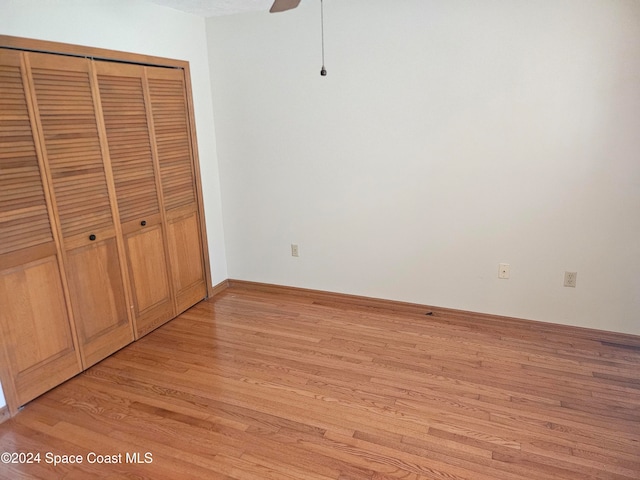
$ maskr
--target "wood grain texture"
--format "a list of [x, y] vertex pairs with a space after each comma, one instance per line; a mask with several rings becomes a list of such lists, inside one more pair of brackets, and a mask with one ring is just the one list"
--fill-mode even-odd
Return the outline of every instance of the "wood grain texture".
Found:
[[196, 203], [196, 193], [189, 127], [189, 112], [187, 106], [184, 75], [180, 69], [167, 69], [146, 67], [146, 72], [153, 119], [153, 126], [159, 161], [165, 210], [171, 210], [186, 205]]
[[[75, 353], [77, 363], [86, 368], [130, 342], [135, 334], [139, 337], [205, 297], [209, 283], [206, 234], [193, 227], [204, 228], [201, 186], [184, 184], [185, 179], [199, 181], [195, 137], [187, 62], [0, 35], [0, 58], [0, 273], [4, 275], [1, 287], [13, 288], [18, 292], [1, 291], [0, 323], [6, 323], [0, 355], [0, 373], [10, 414], [16, 414], [18, 407], [74, 373], [66, 353]], [[48, 259], [46, 280], [51, 280], [31, 306], [26, 301], [35, 295], [31, 286], [43, 283], [15, 269], [43, 259]], [[173, 251], [189, 249], [174, 256], [190, 260], [176, 275], [171, 271], [167, 222], [171, 221]], [[54, 331], [52, 325], [60, 326], [64, 304], [74, 349], [60, 349], [60, 337], [68, 338], [67, 331]], [[157, 148], [153, 120], [154, 113], [162, 146]], [[48, 293], [58, 295], [47, 310]], [[15, 376], [23, 374], [35, 381], [23, 382]], [[53, 366], [58, 359], [65, 362], [60, 369]], [[29, 394], [15, 390], [27, 385]], [[28, 312], [27, 317], [16, 317], [16, 312]], [[155, 84], [150, 89], [147, 72]], [[165, 207], [164, 191], [171, 205]], [[57, 262], [59, 273], [51, 270]]]
[[12, 386], [19, 405], [25, 403], [80, 372], [81, 368], [64, 298], [60, 274], [56, 256], [46, 257], [0, 272], [0, 331], [5, 343], [14, 347], [7, 350], [7, 359], [12, 378], [7, 387]]
[[74, 314], [77, 321], [77, 328], [83, 359], [83, 366], [87, 368], [134, 340], [132, 325], [127, 316], [127, 307], [115, 239], [111, 238], [68, 252], [66, 263]]
[[43, 156], [34, 122], [34, 111], [23, 52], [0, 50], [0, 331], [1, 335], [0, 374], [8, 407], [14, 413], [20, 404], [25, 403], [81, 371], [81, 367], [74, 327], [65, 298], [65, 288], [58, 241], [51, 222], [53, 215], [50, 198], [43, 173]]
[[173, 284], [176, 292], [177, 312], [182, 312], [207, 295], [203, 266], [202, 251], [200, 247], [198, 215], [194, 208], [184, 216], [169, 220], [167, 225], [168, 235], [168, 244], [172, 268]]
[[136, 329], [137, 337], [141, 337], [154, 328], [174, 317], [174, 308], [165, 253], [164, 235], [162, 223], [151, 226], [147, 225], [143, 230], [126, 236], [127, 259], [129, 264], [134, 310], [136, 318]]
[[122, 246], [107, 144], [99, 107], [96, 82], [89, 59], [31, 53], [24, 53], [33, 87], [37, 129], [42, 132], [41, 142], [44, 148], [45, 163], [51, 182], [54, 207], [64, 241], [65, 263], [70, 300], [78, 334], [83, 367], [87, 368], [133, 340], [134, 336], [128, 305], [127, 272], [120, 267], [123, 263]]
[[0, 256], [25, 248], [53, 242], [44, 189], [41, 178], [39, 164], [23, 79], [23, 69], [21, 63], [21, 56], [18, 52], [0, 51]]
[[200, 218], [202, 213], [198, 206], [202, 204], [195, 183], [197, 170], [195, 164], [193, 137], [184, 71], [177, 69], [146, 67], [147, 92], [150, 106], [152, 129], [155, 140], [154, 145], [159, 167], [162, 199], [166, 217], [168, 251], [176, 313], [181, 313], [193, 304], [207, 296], [208, 273], [204, 267], [208, 265], [208, 257], [204, 256], [202, 223]]
[[43, 133], [42, 138], [56, 200], [58, 217], [64, 238], [72, 237], [113, 226], [113, 220], [104, 165], [104, 158], [98, 128], [89, 68], [89, 60], [85, 59], [29, 53], [30, 72], [33, 82], [38, 114], [38, 125]]
[[145, 68], [141, 66], [107, 62], [95, 62], [105, 129], [123, 232], [126, 255], [124, 260], [128, 268], [136, 337], [140, 337], [156, 327], [174, 317], [174, 297], [170, 283], [164, 212], [161, 211], [159, 167], [154, 156], [153, 127], [150, 120], [150, 104], [145, 93]]
[[44, 464], [28, 465], [0, 464], [0, 478], [86, 478], [90, 477], [272, 479], [424, 479], [477, 480], [640, 479], [640, 352], [631, 336], [597, 338], [597, 332], [574, 336], [552, 325], [535, 324], [534, 328], [522, 328], [521, 322], [465, 314], [400, 311], [336, 301], [329, 305], [305, 295], [266, 292], [233, 284], [213, 299], [201, 302], [177, 318], [27, 405], [16, 417], [0, 425], [0, 442], [5, 450], [76, 455], [151, 452], [153, 463], [57, 465]]

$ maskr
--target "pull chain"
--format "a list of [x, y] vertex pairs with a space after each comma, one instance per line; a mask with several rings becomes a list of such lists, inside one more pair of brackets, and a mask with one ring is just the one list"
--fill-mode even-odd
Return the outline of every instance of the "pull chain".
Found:
[[320, 71], [321, 76], [326, 76], [327, 74], [324, 63], [325, 62], [324, 57], [325, 59], [324, 44], [324, 28], [323, 7], [323, 0], [320, 0], [321, 6], [321, 34], [322, 56], [322, 64], [321, 73]]

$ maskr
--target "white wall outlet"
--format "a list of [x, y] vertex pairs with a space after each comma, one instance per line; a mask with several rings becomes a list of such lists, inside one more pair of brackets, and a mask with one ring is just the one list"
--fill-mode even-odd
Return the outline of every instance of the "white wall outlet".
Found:
[[498, 278], [503, 279], [509, 279], [510, 277], [510, 264], [502, 263], [500, 263], [499, 266]]
[[571, 287], [576, 288], [577, 272], [571, 272], [565, 271], [564, 276], [564, 286], [567, 287]]
[[299, 248], [297, 244], [291, 244], [291, 256], [295, 257], [299, 257]]

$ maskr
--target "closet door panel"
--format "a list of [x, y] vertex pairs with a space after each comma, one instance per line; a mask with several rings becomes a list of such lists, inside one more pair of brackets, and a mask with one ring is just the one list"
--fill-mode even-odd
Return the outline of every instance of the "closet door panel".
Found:
[[127, 254], [129, 265], [131, 281], [134, 287], [134, 306], [137, 317], [137, 332], [140, 337], [173, 317], [174, 311], [169, 281], [169, 275], [165, 261], [164, 236], [162, 224], [158, 223], [152, 226], [147, 225], [146, 230], [142, 233], [135, 232], [126, 236]]
[[67, 312], [57, 259], [54, 255], [0, 272], [0, 324], [13, 378], [18, 405], [22, 405], [81, 371], [81, 368]]
[[146, 225], [131, 233], [125, 234], [125, 241], [128, 266], [133, 298], [133, 305], [136, 322], [136, 333], [138, 338], [174, 317], [174, 307], [172, 293], [169, 282], [169, 274], [167, 265], [163, 224], [159, 222], [154, 224], [146, 220]]
[[105, 167], [106, 149], [100, 138], [89, 59], [29, 53], [28, 58], [45, 155], [45, 161], [51, 178], [54, 200], [66, 254], [67, 274], [74, 317], [79, 334], [80, 344], [85, 368], [134, 340], [133, 331], [127, 313], [127, 306], [116, 238], [114, 211], [110, 195]]
[[131, 267], [134, 283], [138, 285], [136, 298], [140, 311], [143, 312], [165, 300], [169, 294], [168, 275], [164, 262], [156, 262], [155, 259], [164, 257], [162, 234], [162, 228], [159, 224], [148, 228], [144, 234], [137, 234], [128, 236], [127, 244], [129, 256], [135, 260], [131, 262]]
[[189, 122], [184, 75], [182, 71], [177, 69], [164, 69], [147, 67], [146, 69], [161, 180], [164, 208], [166, 212], [172, 281], [175, 290], [178, 314], [206, 296], [206, 284], [201, 244], [200, 223], [198, 215], [197, 198]]
[[141, 336], [174, 317], [173, 293], [170, 284], [166, 238], [163, 220], [165, 214], [161, 210], [159, 173], [157, 163], [154, 159], [154, 146], [152, 140], [152, 128], [148, 116], [148, 103], [144, 88], [144, 67], [101, 62], [95, 62], [102, 107], [122, 227], [125, 239], [127, 263], [132, 294], [137, 337]]
[[84, 347], [85, 369], [132, 341], [131, 331], [127, 316], [124, 289], [122, 282], [115, 238], [108, 238], [79, 248], [75, 248], [67, 254], [67, 268], [74, 314], [79, 318], [92, 320], [78, 322], [78, 334], [80, 342]]
[[194, 233], [200, 230], [197, 212], [192, 211], [185, 214], [172, 218], [168, 222], [169, 242], [172, 261], [173, 282], [179, 294], [178, 299], [178, 311], [182, 312], [206, 296], [206, 287], [203, 280], [204, 276], [200, 238]]
[[[61, 282], [57, 271], [55, 257], [48, 257], [2, 272], [2, 296], [3, 314], [22, 321], [12, 323], [9, 329], [10, 335], [16, 342], [20, 339], [33, 341], [35, 348], [21, 349], [15, 353], [16, 365], [21, 372], [51, 357], [73, 349], [72, 337], [66, 315], [66, 310]], [[38, 323], [37, 319], [43, 316], [49, 317], [49, 321], [44, 326]], [[17, 300], [11, 300], [10, 296], [15, 296]], [[50, 295], [40, 295], [45, 293]]]
[[21, 52], [0, 50], [0, 331], [11, 377], [11, 392], [5, 391], [10, 404], [16, 408], [81, 371], [80, 358], [65, 298], [59, 257], [51, 222], [51, 211], [41, 171], [42, 162], [33, 125], [33, 112], [29, 102], [28, 84]]

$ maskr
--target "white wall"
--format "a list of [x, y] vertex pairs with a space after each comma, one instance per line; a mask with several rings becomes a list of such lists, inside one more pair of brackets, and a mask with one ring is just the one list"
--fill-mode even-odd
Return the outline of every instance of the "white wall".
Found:
[[[228, 277], [224, 245], [218, 170], [204, 19], [163, 7], [141, 0], [58, 0], [54, 1], [20, 0], [0, 0], [0, 34], [17, 36], [76, 44], [171, 58], [190, 61], [190, 65], [199, 150], [212, 275], [212, 281], [214, 285]], [[4, 397], [0, 397], [0, 406], [4, 406]]]
[[[325, 0], [326, 77], [320, 77], [319, 1], [305, 0], [297, 10], [275, 15], [259, 13], [207, 19], [207, 28], [229, 277], [407, 301], [629, 333], [640, 334], [640, 4], [634, 0], [374, 0]], [[578, 271], [577, 289], [563, 287], [563, 271]], [[511, 280], [497, 279], [498, 262], [511, 263]], [[300, 258], [291, 258], [289, 243], [300, 245]]]

